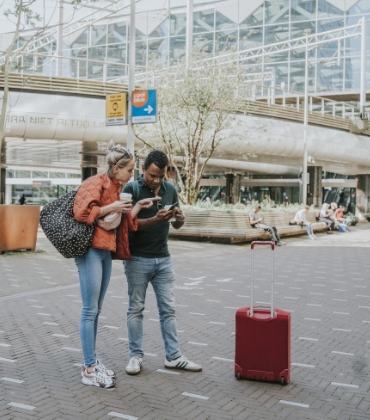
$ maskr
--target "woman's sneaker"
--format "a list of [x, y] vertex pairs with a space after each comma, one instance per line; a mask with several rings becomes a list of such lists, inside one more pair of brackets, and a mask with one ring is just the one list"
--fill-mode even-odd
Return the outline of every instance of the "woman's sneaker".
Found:
[[127, 366], [126, 367], [126, 373], [130, 375], [136, 375], [140, 373], [142, 365], [142, 358], [138, 356], [133, 356], [135, 357], [131, 357]]
[[[98, 359], [96, 361], [96, 365], [99, 369], [99, 371], [114, 379], [115, 379], [116, 376], [114, 371], [107, 368], [106, 367], [101, 361], [102, 360]], [[81, 372], [81, 376], [83, 376], [85, 372], [86, 368], [85, 364], [84, 366], [83, 364]]]
[[202, 367], [190, 361], [184, 356], [181, 356], [175, 360], [169, 361], [166, 358], [164, 364], [165, 368], [173, 369], [177, 369], [195, 372], [198, 372], [202, 370]]
[[89, 373], [87, 369], [86, 368], [82, 377], [82, 383], [85, 385], [94, 386], [105, 389], [112, 388], [115, 386], [115, 381], [109, 376], [108, 376], [99, 370], [99, 369], [97, 365], [94, 370], [94, 371]]
[[107, 368], [105, 366], [101, 361], [100, 359], [97, 359], [97, 365], [100, 371], [101, 371], [111, 378], [115, 378], [116, 376], [116, 375], [114, 371]]

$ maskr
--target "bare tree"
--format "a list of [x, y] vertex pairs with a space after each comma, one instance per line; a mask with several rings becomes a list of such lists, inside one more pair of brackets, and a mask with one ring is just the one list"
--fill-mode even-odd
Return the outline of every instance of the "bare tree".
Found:
[[181, 200], [184, 204], [191, 204], [195, 202], [199, 192], [201, 179], [208, 161], [219, 148], [220, 144], [227, 139], [232, 143], [230, 136], [230, 128], [237, 123], [236, 113], [243, 109], [246, 113], [248, 108], [246, 100], [250, 95], [251, 85], [243, 82], [242, 74], [234, 63], [227, 65], [218, 64], [217, 60], [204, 60], [200, 53], [194, 53], [192, 57], [187, 63], [183, 61], [176, 66], [168, 69], [159, 71], [155, 79], [155, 83], [158, 87], [158, 122], [154, 124], [135, 125], [135, 136], [142, 141], [146, 148], [164, 148], [170, 160], [170, 167], [176, 171], [180, 189], [179, 195]]

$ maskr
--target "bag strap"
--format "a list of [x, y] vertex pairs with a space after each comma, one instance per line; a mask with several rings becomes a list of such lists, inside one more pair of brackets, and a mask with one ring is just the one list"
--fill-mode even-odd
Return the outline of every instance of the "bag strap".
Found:
[[133, 197], [137, 203], [139, 196], [139, 186], [138, 181], [133, 181]]

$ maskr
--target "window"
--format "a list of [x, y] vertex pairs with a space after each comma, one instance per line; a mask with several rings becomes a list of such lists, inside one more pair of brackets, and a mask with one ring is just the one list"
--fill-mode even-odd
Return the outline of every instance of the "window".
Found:
[[199, 11], [194, 13], [193, 18], [193, 32], [196, 33], [210, 32], [214, 31], [214, 9], [210, 9], [210, 10]]

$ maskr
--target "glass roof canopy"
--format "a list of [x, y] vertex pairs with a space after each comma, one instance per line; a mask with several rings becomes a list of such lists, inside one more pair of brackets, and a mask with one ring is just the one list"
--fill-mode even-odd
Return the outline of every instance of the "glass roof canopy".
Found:
[[[232, 51], [240, 51], [302, 36], [307, 28], [316, 33], [352, 25], [365, 15], [368, 24], [368, 56], [370, 55], [370, 0], [248, 0], [194, 0], [193, 29], [193, 45], [210, 56], [222, 54]], [[63, 70], [62, 77], [74, 77], [87, 79], [112, 81], [127, 74], [129, 54], [129, 0], [105, 0], [87, 3], [85, 7], [75, 11], [68, 2], [64, 5]], [[167, 67], [174, 64], [185, 55], [186, 43], [186, 0], [138, 0], [136, 4], [136, 59], [137, 71], [144, 71], [155, 66]], [[333, 64], [331, 58], [337, 54], [338, 44], [334, 42], [312, 52], [311, 63], [309, 67], [309, 91], [313, 93], [360, 91], [360, 38], [351, 38], [340, 45], [341, 61]], [[303, 91], [304, 73], [304, 52], [285, 52], [263, 59], [260, 64], [262, 72], [268, 67], [276, 69], [276, 85], [292, 91]], [[38, 74], [55, 75], [56, 69], [51, 60], [56, 53], [56, 34], [54, 41], [37, 49], [37, 57], [33, 54], [23, 56], [21, 66], [23, 71]], [[55, 1], [46, 0], [45, 17], [55, 33], [54, 25], [59, 15]], [[23, 44], [28, 33], [23, 33], [18, 42], [18, 48]], [[370, 61], [368, 57], [368, 82], [370, 87]]]

